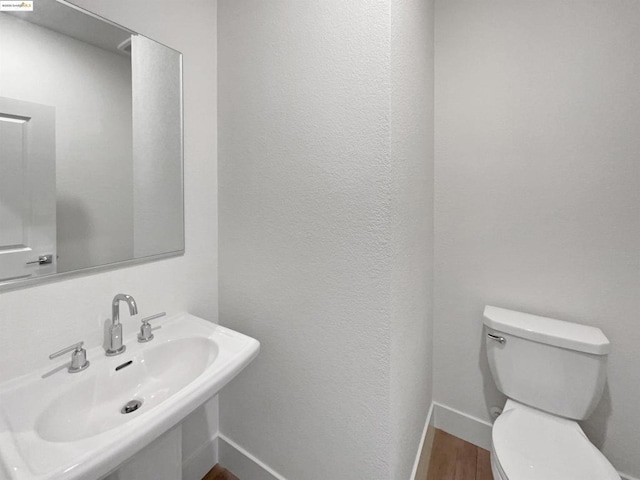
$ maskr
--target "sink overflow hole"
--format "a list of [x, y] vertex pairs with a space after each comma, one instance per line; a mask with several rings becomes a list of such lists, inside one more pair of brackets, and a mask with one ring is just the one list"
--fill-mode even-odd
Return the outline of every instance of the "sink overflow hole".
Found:
[[139, 409], [142, 405], [142, 401], [140, 400], [131, 400], [124, 405], [121, 410], [122, 415], [123, 414], [128, 414], [133, 412]]
[[118, 371], [128, 366], [132, 363], [132, 360], [130, 360], [120, 365], [115, 368], [115, 371]]

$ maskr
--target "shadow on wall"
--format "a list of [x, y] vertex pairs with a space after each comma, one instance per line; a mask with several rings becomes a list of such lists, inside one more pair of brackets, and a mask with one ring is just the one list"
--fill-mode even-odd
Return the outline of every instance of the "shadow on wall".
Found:
[[592, 443], [601, 450], [602, 450], [607, 434], [609, 420], [612, 414], [612, 404], [610, 390], [608, 380], [605, 385], [602, 397], [594, 412], [589, 419], [580, 423], [585, 433]]
[[[493, 377], [491, 373], [487, 356], [487, 352], [485, 340], [486, 336], [486, 329], [483, 324], [480, 337], [480, 354], [478, 363], [483, 381], [483, 393], [487, 415], [492, 423], [494, 419], [491, 414], [490, 409], [495, 406], [503, 409], [505, 402], [506, 404], [507, 397], [498, 390], [495, 384]], [[482, 318], [482, 312], [479, 317]]]
[[89, 238], [94, 234], [89, 215], [81, 199], [58, 194], [56, 205], [57, 245], [58, 261], [58, 273], [92, 266]]

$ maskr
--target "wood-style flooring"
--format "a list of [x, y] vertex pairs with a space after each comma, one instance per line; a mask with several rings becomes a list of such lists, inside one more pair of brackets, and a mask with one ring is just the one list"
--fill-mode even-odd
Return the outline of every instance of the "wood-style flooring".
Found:
[[202, 480], [240, 480], [229, 471], [218, 464], [216, 464], [213, 469], [208, 472]]
[[[490, 464], [490, 452], [436, 428], [431, 453], [427, 478], [419, 480], [493, 480]], [[202, 480], [240, 480], [236, 476], [217, 463], [205, 476]]]
[[490, 452], [436, 428], [430, 459], [427, 480], [493, 480], [490, 464]]

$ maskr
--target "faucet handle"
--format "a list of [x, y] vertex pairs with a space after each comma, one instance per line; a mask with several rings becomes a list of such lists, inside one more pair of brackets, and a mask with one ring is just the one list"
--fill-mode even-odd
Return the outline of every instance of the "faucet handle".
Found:
[[72, 351], [71, 359], [71, 363], [68, 369], [68, 373], [76, 373], [89, 367], [90, 363], [86, 357], [86, 351], [83, 347], [85, 341], [82, 341], [49, 355], [49, 359], [54, 359]]
[[139, 343], [144, 343], [149, 341], [153, 339], [154, 337], [151, 326], [149, 323], [152, 320], [165, 316], [167, 312], [160, 312], [160, 313], [141, 319], [142, 324], [140, 328], [140, 332], [137, 337]]

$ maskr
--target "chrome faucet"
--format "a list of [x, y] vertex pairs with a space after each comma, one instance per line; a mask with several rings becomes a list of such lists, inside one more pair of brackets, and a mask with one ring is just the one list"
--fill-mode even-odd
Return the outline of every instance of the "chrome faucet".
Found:
[[112, 301], [112, 319], [111, 324], [108, 328], [108, 333], [106, 355], [111, 356], [119, 355], [125, 351], [127, 347], [123, 344], [122, 335], [122, 327], [119, 316], [119, 309], [120, 301], [126, 301], [129, 307], [130, 315], [136, 315], [138, 312], [136, 301], [132, 296], [124, 294], [117, 294]]

